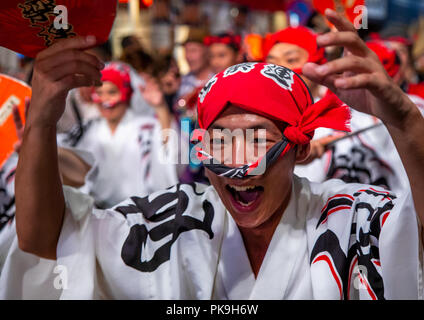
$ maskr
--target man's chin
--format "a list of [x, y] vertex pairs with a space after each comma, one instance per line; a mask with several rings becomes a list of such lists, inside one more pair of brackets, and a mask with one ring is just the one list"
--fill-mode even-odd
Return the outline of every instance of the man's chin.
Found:
[[258, 215], [254, 213], [247, 213], [240, 214], [240, 213], [229, 210], [230, 213], [237, 226], [244, 229], [253, 229], [258, 227], [264, 222], [259, 219], [258, 220]]
[[261, 205], [263, 200], [261, 195], [259, 199], [250, 205], [242, 204], [236, 201], [232, 197], [228, 197], [226, 206], [231, 215], [239, 227], [248, 228], [254, 228], [260, 225], [263, 221], [260, 220], [261, 215], [260, 213], [262, 210]]

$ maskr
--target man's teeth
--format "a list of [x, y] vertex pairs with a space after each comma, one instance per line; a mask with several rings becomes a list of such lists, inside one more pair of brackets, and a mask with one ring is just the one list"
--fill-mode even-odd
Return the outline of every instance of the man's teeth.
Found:
[[245, 207], [246, 207], [252, 204], [254, 201], [249, 201], [251, 202], [246, 203], [239, 201], [237, 201], [238, 203]]
[[230, 187], [237, 191], [246, 191], [252, 189], [254, 189], [259, 186], [254, 185], [248, 186], [240, 186], [230, 185]]

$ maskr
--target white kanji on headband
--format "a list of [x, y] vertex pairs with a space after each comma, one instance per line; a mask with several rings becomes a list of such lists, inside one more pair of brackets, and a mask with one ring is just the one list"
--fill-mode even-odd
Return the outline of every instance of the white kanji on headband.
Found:
[[247, 62], [249, 63], [243, 63], [235, 65], [229, 67], [224, 71], [223, 75], [224, 79], [225, 77], [233, 75], [239, 72], [247, 73], [254, 69], [254, 68], [257, 63], [251, 62]]
[[214, 77], [210, 79], [202, 89], [199, 94], [199, 99], [202, 104], [206, 96], [210, 91], [212, 87], [217, 81], [218, 80], [216, 76], [216, 74]]
[[271, 79], [275, 82], [281, 87], [287, 90], [292, 91], [292, 85], [294, 82], [294, 78], [293, 80], [294, 72], [291, 70], [280, 66], [268, 64], [264, 66], [265, 67], [261, 70], [261, 74], [266, 77]]

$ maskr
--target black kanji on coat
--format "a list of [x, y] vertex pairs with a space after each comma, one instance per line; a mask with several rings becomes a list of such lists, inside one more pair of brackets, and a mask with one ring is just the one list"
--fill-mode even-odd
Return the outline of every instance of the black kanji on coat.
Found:
[[[120, 206], [114, 209], [126, 216], [130, 214], [134, 214], [141, 213], [148, 222], [159, 223], [149, 230], [145, 224], [136, 224], [132, 226], [121, 250], [121, 256], [126, 265], [130, 266], [142, 272], [153, 272], [162, 264], [170, 259], [172, 245], [178, 238], [181, 233], [195, 229], [205, 231], [211, 240], [214, 235], [211, 228], [214, 215], [214, 210], [212, 204], [206, 200], [203, 201], [202, 208], [204, 212], [204, 217], [203, 221], [197, 219], [191, 216], [186, 211], [189, 201], [189, 195], [177, 185], [177, 191], [174, 192], [169, 190], [151, 200], [147, 197], [142, 198], [136, 197], [131, 198], [134, 203], [126, 206]], [[170, 240], [155, 250], [150, 261], [142, 261], [142, 254], [146, 247], [148, 241], [157, 242], [172, 234]], [[163, 211], [162, 209], [171, 203], [174, 203]], [[197, 194], [193, 185], [193, 190]], [[172, 215], [174, 219], [169, 219]]]

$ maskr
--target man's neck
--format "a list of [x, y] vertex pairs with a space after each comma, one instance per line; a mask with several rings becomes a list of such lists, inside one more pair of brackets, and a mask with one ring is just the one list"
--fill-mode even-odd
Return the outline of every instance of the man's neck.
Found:
[[247, 228], [239, 227], [244, 243], [249, 260], [256, 279], [270, 243], [275, 231], [290, 200], [291, 193], [290, 191], [283, 203], [267, 221], [257, 227], [253, 228]]

